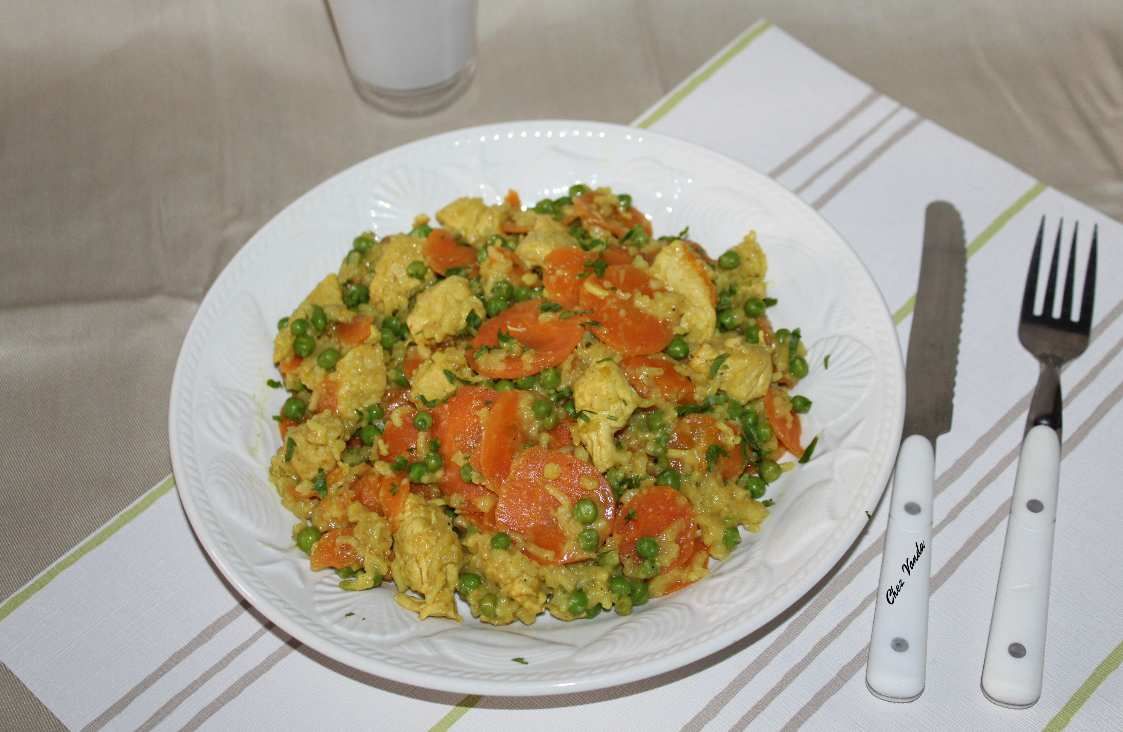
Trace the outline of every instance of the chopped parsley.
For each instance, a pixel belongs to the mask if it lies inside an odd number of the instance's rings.
[[[633,509],[627,512],[625,516],[625,520],[629,522],[636,520],[636,511]]]
[[[345,613],[344,617],[351,617],[355,615],[356,614],[352,611]]]
[[[285,462],[290,462],[293,456],[295,449],[296,445],[295,440],[291,437],[286,438],[285,454],[284,458]]]
[[[561,304],[550,301],[542,301],[540,304],[540,312],[557,312],[563,310],[563,308]]]
[[[578,410],[575,415],[576,419],[586,422],[590,421],[591,415],[595,414],[594,412],[587,410]]]
[[[466,318],[466,325],[468,329],[473,330],[477,329],[482,322],[482,320],[478,313],[474,310],[470,310]]]
[[[282,383],[274,379],[268,379],[265,384],[270,388],[276,389],[282,387]]]
[[[521,657],[515,657],[511,659],[513,662],[518,663],[522,665],[528,665],[528,661],[525,658]]]
[[[798,461],[801,464],[805,464],[810,460],[817,445],[819,438],[817,435],[808,445],[805,449],[803,454]]]
[[[766,307],[772,307],[778,304],[778,299],[770,297],[764,297],[763,301]]]
[[[316,477],[313,479],[313,488],[320,497],[322,498],[326,496],[328,488],[327,483],[326,476],[322,468],[318,470]]]
[[[770,499],[764,499],[761,503],[765,508],[770,507],[774,504],[774,500],[769,498]]]
[[[709,374],[710,378],[716,377],[725,361],[728,359],[729,355],[725,353],[718,356],[713,360],[709,369]]]
[[[719,460],[728,455],[728,451],[718,444],[711,444],[706,451],[707,472],[712,471]]]
[[[598,277],[603,277],[608,265],[607,261],[602,257],[598,257],[586,265],[586,269],[593,271]]]
[[[824,369],[829,369],[829,365],[831,354],[827,354],[824,358],[823,363]]]

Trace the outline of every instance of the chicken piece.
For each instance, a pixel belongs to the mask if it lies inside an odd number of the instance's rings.
[[[462,331],[470,313],[474,312],[482,320],[485,316],[485,309],[479,299],[473,295],[467,279],[461,276],[453,276],[442,280],[419,295],[412,310],[407,318],[407,325],[411,334],[416,342],[423,345],[434,345]]]
[[[353,316],[342,303],[342,293],[340,284],[336,275],[330,274],[322,280],[290,315],[290,321],[309,317],[314,306],[321,306],[330,320],[347,323]],[[278,364],[294,355],[292,346],[294,337],[289,327],[279,329],[274,341],[273,363]]]
[[[434,353],[417,367],[410,381],[413,398],[418,401],[441,401],[456,391],[458,384],[449,378],[446,371],[462,379],[469,379],[475,376],[468,365],[462,348],[448,348]]]
[[[487,249],[487,256],[480,265],[480,272],[481,284],[485,292],[490,292],[496,283],[504,280],[511,281],[514,285],[514,264],[511,252],[501,247],[493,246]]]
[[[360,503],[352,502],[348,510],[348,517],[354,525],[352,536],[363,563],[364,571],[371,575],[387,576],[390,572],[390,565],[392,534],[389,522],[382,516],[375,512],[368,510]]]
[[[574,384],[574,394],[575,408],[589,418],[579,420],[574,431],[575,436],[588,452],[595,466],[603,472],[613,466],[627,461],[627,454],[616,447],[614,441],[614,433],[624,427],[627,421],[639,403],[639,398],[616,363],[611,360],[592,364]]]
[[[454,201],[437,212],[436,218],[443,226],[464,238],[468,243],[478,248],[491,236],[499,233],[499,227],[507,215],[509,209],[506,205],[488,206],[479,198],[465,197]]]
[[[414,236],[402,235],[395,235],[388,238],[382,245],[383,252],[375,265],[369,288],[371,305],[383,314],[388,315],[405,309],[408,305],[410,296],[423,288],[424,282],[409,275],[407,269],[410,263],[416,261],[424,261],[422,250],[423,239]]]
[[[346,421],[354,421],[356,412],[380,401],[385,390],[387,379],[382,348],[377,344],[365,344],[356,347],[347,352],[337,364],[331,379],[336,385],[336,412]]]
[[[757,240],[756,231],[750,231],[738,245],[733,248],[740,256],[740,265],[734,270],[740,278],[751,279],[763,279],[767,272],[767,259]]]
[[[551,216],[535,214],[533,218],[533,224],[530,231],[517,246],[515,253],[528,267],[543,266],[547,255],[557,249],[565,247],[576,247],[577,243],[566,227]]]
[[[324,412],[314,415],[305,422],[288,429],[286,442],[291,438],[293,447],[290,461],[285,459],[287,445],[283,444],[272,459],[270,470],[271,481],[279,487],[286,480],[299,482],[295,489],[303,495],[310,495],[314,492],[311,483],[319,471],[329,472],[338,464],[340,455],[345,447],[345,427],[343,421],[333,414]]]
[[[415,494],[409,494],[397,519],[398,526],[393,536],[394,557],[391,561],[391,570],[399,592],[395,599],[403,607],[418,614],[421,620],[431,617],[444,617],[460,621],[454,598],[462,557],[461,545],[452,528],[450,519],[442,509],[429,503]],[[408,592],[422,596],[416,597]]]
[[[663,283],[666,289],[682,298],[681,321],[677,330],[683,334],[690,345],[695,346],[705,342],[713,335],[716,323],[715,298],[716,294],[715,287],[699,257],[683,241],[675,241],[660,251],[651,266],[651,274]]]
[[[475,532],[465,538],[465,545],[469,553],[467,569],[481,576],[497,597],[495,618],[481,617],[486,622],[498,625],[508,624],[517,619],[526,624],[532,624],[536,616],[542,612],[546,602],[546,596],[541,577],[542,566],[531,560],[521,552],[508,549],[502,550],[493,548],[490,542],[492,534]],[[467,599],[477,613],[479,599],[487,592],[476,591]]]
[[[721,389],[738,402],[745,403],[764,396],[771,382],[772,360],[769,349],[763,345],[746,343],[740,338],[732,337],[727,339],[718,347],[706,346],[699,350],[691,359],[691,369],[700,377],[704,373],[708,376],[716,359],[725,356],[711,382],[710,395]]]

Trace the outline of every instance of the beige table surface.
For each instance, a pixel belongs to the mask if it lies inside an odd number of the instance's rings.
[[[265,221],[301,193],[342,167],[407,141],[463,126],[522,118],[577,118],[628,123],[758,17],[767,17],[822,55],[920,113],[1116,219],[1123,219],[1123,2],[805,2],[708,0],[704,2],[481,2],[479,75],[469,92],[446,111],[422,120],[394,119],[365,106],[351,90],[324,5],[308,1],[175,2],[110,0],[82,5],[38,0],[8,0],[0,6],[0,481],[0,530],[7,560],[0,565],[0,598],[11,593],[170,471],[166,424],[168,391],[178,349],[200,298],[231,256]],[[21,728],[61,726],[5,668],[0,667],[0,717]]]

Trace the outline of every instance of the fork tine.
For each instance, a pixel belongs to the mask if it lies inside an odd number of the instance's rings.
[[[1042,314],[1043,318],[1052,318],[1055,295],[1061,243],[1061,236],[1063,229],[1063,217],[1059,223],[1045,292]]]
[[[1031,319],[1033,315],[1043,238],[1045,217],[1042,216],[1031,257],[1024,290],[1021,317],[1023,321]]]
[[[1078,222],[1075,222],[1067,267],[1066,272],[1063,297],[1060,316],[1062,321],[1070,321],[1074,299],[1074,286],[1075,264],[1077,249]]]
[[[1098,226],[1094,226],[1093,235],[1085,277],[1081,304],[1079,326],[1086,333],[1090,332],[1093,314],[1097,262]]]

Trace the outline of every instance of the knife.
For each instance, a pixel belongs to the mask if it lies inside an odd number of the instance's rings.
[[[867,688],[876,696],[887,701],[906,702],[919,698],[925,686],[935,449],[937,436],[947,433],[951,426],[956,368],[966,277],[965,239],[960,215],[951,204],[939,200],[927,206],[919,280],[906,362],[906,407],[902,445],[897,458],[866,673]]]

